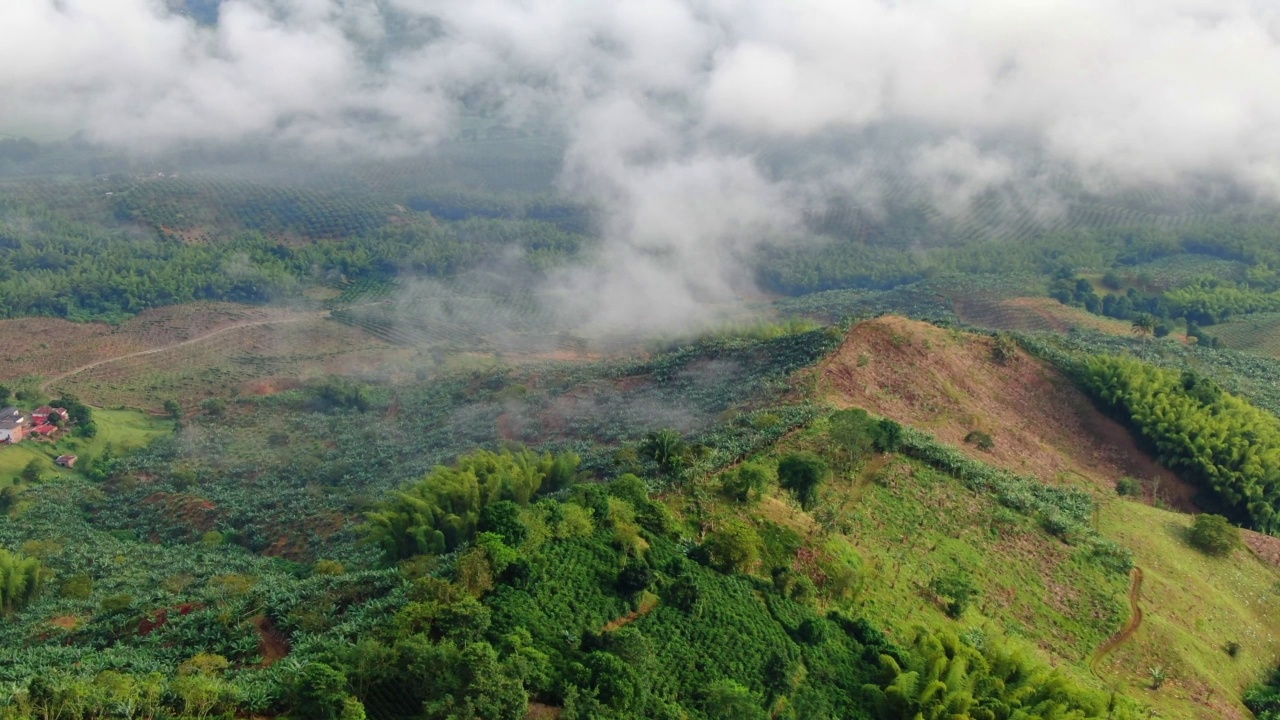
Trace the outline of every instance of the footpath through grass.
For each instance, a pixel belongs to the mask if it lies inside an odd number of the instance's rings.
[[[1236,550],[1227,558],[1210,557],[1190,547],[1186,537],[1193,517],[1118,499],[1106,503],[1100,511],[1099,531],[1133,551],[1135,565],[1143,569],[1142,607],[1145,615],[1141,626],[1133,637],[1097,664],[1100,676],[1128,685],[1127,693],[1139,696],[1167,717],[1177,717],[1191,702],[1220,717],[1239,716],[1241,692],[1273,669],[1280,642],[1280,573],[1245,549]],[[1151,689],[1151,668],[1159,668],[1169,677],[1159,690]],[[1237,645],[1234,653],[1229,652],[1231,642]]]

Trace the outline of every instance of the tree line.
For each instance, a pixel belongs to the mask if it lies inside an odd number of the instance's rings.
[[[1213,381],[1190,370],[1179,372],[1153,366],[1131,358],[1103,355],[1089,359],[1082,368],[1083,384],[1106,409],[1129,423],[1154,450],[1159,461],[1172,469],[1185,471],[1200,484],[1233,519],[1265,533],[1276,534],[1280,529],[1280,420],[1225,391]]]

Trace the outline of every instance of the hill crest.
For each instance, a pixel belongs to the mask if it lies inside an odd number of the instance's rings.
[[[994,360],[995,341],[992,337],[950,330],[896,316],[886,316],[863,322],[851,329],[840,348],[820,366],[819,392],[826,401],[838,407],[860,407],[902,423],[925,429],[979,460],[1019,473],[1031,473],[1050,483],[1077,483],[1082,478],[1101,493],[1113,494],[1116,481],[1125,476],[1141,479],[1146,495],[1183,511],[1194,511],[1193,488],[1140,449],[1124,426],[1102,414],[1059,370],[1019,349],[1005,363]],[[964,441],[973,430],[989,434],[994,444],[988,451]]]

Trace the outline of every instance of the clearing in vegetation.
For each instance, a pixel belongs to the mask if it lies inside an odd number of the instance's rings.
[[[403,362],[407,354],[359,330],[325,319],[325,313],[227,303],[196,303],[147,311],[119,325],[77,323],[51,318],[0,319],[0,344],[6,349],[0,383],[38,376],[47,392],[71,392],[92,405],[107,407],[124,406],[157,410],[165,400],[174,400],[191,409],[204,398],[256,392],[260,388],[328,374],[362,374],[383,370],[388,363]]]
[[[154,440],[172,433],[172,422],[136,410],[93,408],[93,419],[98,433],[92,438],[80,437],[71,432],[60,433],[56,441],[46,441],[29,438],[15,445],[0,444],[0,486],[20,477],[23,471],[32,461],[36,462],[43,481],[82,473],[92,466],[93,461],[106,453],[118,456],[144,447]],[[64,453],[78,456],[77,466],[73,469],[57,466],[53,460]]]
[[[1087,397],[1055,368],[1018,350],[1005,363],[994,359],[995,340],[983,335],[946,330],[921,322],[887,316],[858,324],[851,330],[840,349],[820,366],[819,389],[825,399],[838,407],[858,407],[932,433],[942,441],[961,448],[973,458],[1019,473],[1031,473],[1050,483],[1077,483],[1084,478],[1101,492],[1111,494],[1117,480],[1127,476],[1142,479],[1149,493],[1156,491],[1167,504],[1189,509],[1194,489],[1140,451],[1125,428],[1096,410]],[[963,439],[975,430],[991,435],[992,447],[984,451]]]

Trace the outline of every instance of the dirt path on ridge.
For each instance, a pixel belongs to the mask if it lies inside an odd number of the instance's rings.
[[[1139,604],[1144,572],[1138,567],[1133,567],[1132,580],[1128,596],[1131,612],[1130,618],[1124,626],[1097,648],[1090,662],[1090,669],[1095,676],[1099,675],[1097,668],[1100,661],[1108,654],[1132,638],[1141,625],[1143,618],[1143,612]]]
[[[55,383],[89,370],[108,364],[128,359],[167,351],[201,342],[233,331],[260,326],[293,323],[321,319],[329,315],[329,311],[325,310],[290,318],[249,321],[226,326],[199,336],[160,347],[134,352],[100,360],[80,366],[43,382],[39,387],[43,392]]]

